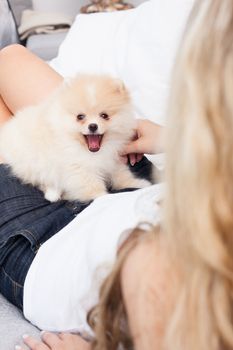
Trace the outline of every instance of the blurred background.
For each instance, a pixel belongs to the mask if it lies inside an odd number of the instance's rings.
[[[13,43],[19,43],[26,46],[30,50],[40,57],[45,60],[49,60],[56,57],[60,44],[64,39],[77,14],[81,12],[87,13],[103,11],[122,10],[137,6],[145,0],[55,0],[0,0],[0,49]]]

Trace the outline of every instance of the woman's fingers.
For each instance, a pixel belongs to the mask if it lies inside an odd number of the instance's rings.
[[[42,341],[39,341],[34,338],[27,335],[23,336],[24,342],[31,350],[86,350],[90,350],[90,344],[79,336],[77,335],[66,333],[62,333],[58,334],[47,332],[42,332],[41,335]],[[17,345],[16,350],[23,350],[23,348]]]
[[[130,153],[132,154],[128,154],[128,158],[131,165],[132,166],[134,166],[136,162],[136,154],[134,153]]]
[[[67,350],[90,350],[91,346],[90,343],[85,340],[79,336],[75,334],[65,333],[60,333],[59,336],[67,346]]]
[[[145,154],[137,153],[131,153],[127,155],[120,155],[121,162],[124,164],[127,164],[128,162],[133,166],[136,164],[134,163],[140,162],[144,155]]]
[[[141,161],[144,155],[140,153],[130,153],[132,154],[128,154],[128,158],[131,165],[132,166],[133,166],[137,163]]]
[[[138,140],[131,141],[128,145],[127,144],[124,148],[123,153],[126,154],[141,153],[141,139],[136,139]]]
[[[48,348],[59,350],[64,348],[62,346],[61,348],[62,341],[59,336],[59,335],[54,333],[46,332],[42,331],[44,332],[41,332],[41,337],[44,343],[48,345],[50,347]]]
[[[141,153],[154,154],[162,151],[162,143],[161,136],[163,129],[162,127],[148,120],[138,120],[137,129],[137,137],[132,140],[128,145],[126,145],[123,151],[123,154],[135,153],[143,154]]]
[[[38,340],[33,337],[26,335],[24,335],[23,338],[25,344],[32,350],[50,350],[52,349],[45,344]],[[20,350],[20,348],[17,349]],[[22,347],[21,349],[23,350]]]
[[[137,153],[136,156],[136,162],[140,162],[142,159],[144,155],[145,154]]]

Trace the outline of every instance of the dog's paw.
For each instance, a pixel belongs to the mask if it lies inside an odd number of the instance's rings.
[[[93,200],[99,197],[107,194],[108,192],[105,190],[101,191],[97,191],[93,190],[93,191],[90,190],[85,193],[80,194],[78,198],[80,201],[84,202],[88,202]]]
[[[132,183],[131,182],[131,187],[139,188],[143,188],[147,187],[151,185],[151,182],[147,181],[149,180],[141,179],[134,179]]]
[[[46,199],[51,202],[55,202],[61,199],[61,195],[60,192],[57,191],[57,190],[50,188],[49,188],[45,190],[45,199]]]
[[[93,188],[85,187],[83,185],[82,189],[67,191],[63,192],[62,197],[62,199],[69,200],[67,201],[72,201],[77,200],[83,202],[89,202],[97,198],[98,197],[105,195],[108,193],[105,188],[97,190],[97,188]]]

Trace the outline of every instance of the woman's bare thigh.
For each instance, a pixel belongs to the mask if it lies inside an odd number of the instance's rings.
[[[63,78],[56,72],[45,62],[20,45],[16,44],[15,45],[11,45],[5,48],[0,51],[0,127],[16,113],[21,108],[41,102],[63,81]],[[4,160],[0,158],[0,164]]]
[[[63,78],[56,72],[45,62],[20,45],[16,44],[6,47],[0,51],[0,94],[5,104],[12,113],[13,114],[20,109],[26,106],[39,103],[44,99],[62,82]]]

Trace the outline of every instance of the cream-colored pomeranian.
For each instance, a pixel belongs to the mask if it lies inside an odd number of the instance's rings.
[[[4,125],[0,132],[0,153],[6,163],[11,166],[13,174],[20,178],[25,183],[29,183],[40,188],[44,193],[46,199],[52,202],[61,199],[87,201],[107,193],[106,185],[111,185],[115,189],[120,189],[128,187],[144,187],[150,185],[148,181],[136,178],[120,159],[119,154],[125,144],[132,138],[136,124],[129,94],[123,83],[119,80],[107,76],[89,75],[80,75],[65,82],[44,102],[36,106],[28,107],[20,111],[8,122]]]

